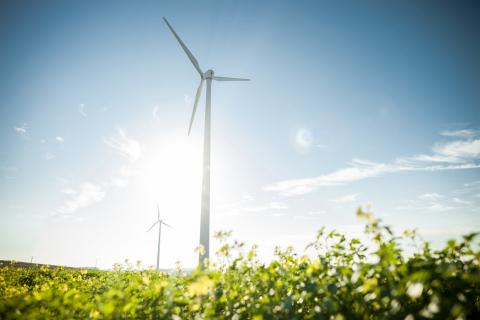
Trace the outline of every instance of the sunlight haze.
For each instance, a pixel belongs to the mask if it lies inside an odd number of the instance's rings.
[[[359,206],[370,206],[373,213],[398,232],[412,227],[435,245],[480,229],[480,7],[476,2],[428,1],[349,1],[334,2],[316,1],[1,1],[0,15],[0,259],[77,266],[111,268],[115,262],[140,261],[146,267],[155,265],[158,231],[146,231],[157,219],[157,202],[163,220],[173,227],[162,229],[160,268],[174,268],[177,261],[188,268],[196,266],[199,237],[205,92],[200,99],[190,137],[187,133],[199,76],[161,18],[166,17],[205,70],[214,69],[216,75],[249,78],[250,82],[212,82],[211,227],[211,256],[219,246],[212,233],[221,230],[233,230],[233,237],[250,245],[258,243],[261,259],[270,260],[274,247],[292,245],[301,252],[320,227],[335,228],[351,236],[361,236],[363,225],[354,214]]]

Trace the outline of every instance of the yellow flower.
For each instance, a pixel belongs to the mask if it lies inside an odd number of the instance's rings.
[[[371,278],[366,280],[365,279],[364,283],[361,288],[361,291],[365,293],[371,291],[375,290],[378,284],[378,280],[375,278]]]
[[[192,295],[196,296],[197,295],[203,295],[207,294],[209,290],[213,287],[213,283],[214,284],[212,280],[206,276],[202,276],[197,279],[197,280],[190,284],[188,288],[188,292]]]

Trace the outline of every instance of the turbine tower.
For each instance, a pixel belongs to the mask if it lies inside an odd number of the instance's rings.
[[[146,231],[148,232],[149,231],[157,224],[159,225],[158,244],[157,254],[156,269],[159,270],[159,265],[160,247],[161,235],[162,225],[164,225],[171,228],[171,226],[166,223],[162,220],[160,218],[160,213],[158,203],[157,204],[157,221]]]
[[[249,79],[225,77],[221,76],[215,76],[214,72],[211,68],[205,72],[202,71],[197,60],[174,30],[167,20],[164,17],[163,19],[175,37],[200,76],[200,83],[197,89],[192,113],[188,130],[188,135],[190,135],[191,130],[194,119],[197,106],[203,87],[206,80],[206,99],[205,122],[204,133],[203,168],[202,187],[201,210],[200,235],[200,243],[205,249],[204,255],[200,254],[199,262],[202,267],[205,259],[209,258],[209,246],[210,206],[210,160],[211,128],[211,86],[212,80],[221,81],[249,81]]]

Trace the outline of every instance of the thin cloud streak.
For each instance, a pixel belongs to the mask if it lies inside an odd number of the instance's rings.
[[[285,203],[281,202],[271,202],[264,205],[255,206],[255,207],[244,208],[243,210],[247,212],[259,212],[271,210],[281,210],[288,209],[288,207]]]
[[[426,193],[421,195],[420,195],[417,197],[421,200],[432,201],[438,200],[442,198],[443,198],[443,196],[439,194],[435,193]]]
[[[472,201],[467,200],[457,197],[449,198],[443,195],[435,193],[428,193],[419,195],[416,200],[406,200],[404,204],[399,206],[394,209],[404,211],[429,212],[437,212],[437,213],[456,210],[456,211],[463,210],[471,210],[477,206],[476,199],[472,199]]]
[[[445,131],[440,132],[440,135],[449,137],[462,138],[472,138],[480,135],[480,130],[474,129],[461,129],[463,130]]]
[[[61,206],[52,211],[54,216],[69,216],[80,209],[88,207],[103,200],[107,196],[107,192],[114,188],[126,188],[129,184],[128,175],[120,174],[122,177],[112,177],[109,181],[98,184],[96,184],[89,182],[82,183],[77,189],[73,188],[66,188],[61,191],[66,198]]]
[[[474,140],[460,141],[456,141],[440,145],[436,145],[433,149],[434,153],[437,155],[443,156],[454,160],[450,162],[463,162],[465,163],[472,159],[480,159],[480,139],[476,139]]]
[[[331,173],[309,178],[284,180],[265,186],[264,190],[277,192],[281,195],[286,196],[296,196],[306,194],[314,191],[320,187],[329,186],[335,186],[347,184],[369,178],[377,177],[396,172],[431,171],[460,170],[480,168],[478,161],[480,158],[480,139],[454,141],[441,144],[436,144],[432,149],[433,153],[428,155],[418,155],[411,157],[399,158],[391,163],[377,163],[367,160],[355,159],[351,162],[349,167],[339,169]]]
[[[351,203],[357,201],[358,194],[348,194],[341,197],[334,199],[330,200],[331,202],[338,203]]]
[[[141,146],[139,142],[131,138],[129,138],[124,130],[120,128],[117,128],[117,133],[113,136],[108,138],[104,138],[104,143],[116,150],[123,156],[127,158],[132,162],[137,160],[141,157],[142,150]]]
[[[273,201],[263,204],[256,204],[258,205],[253,204],[254,200],[249,195],[245,198],[242,194],[242,200],[233,204],[227,205],[222,208],[228,216],[229,215],[234,216],[245,213],[273,212],[277,212],[283,210],[288,209],[288,205],[283,202]]]
[[[105,197],[106,193],[101,186],[89,182],[85,182],[80,185],[77,189],[67,189],[62,192],[68,197],[66,198],[61,206],[54,210],[54,215],[66,215],[71,214],[75,212],[80,209],[88,207],[100,201]]]
[[[85,110],[85,106],[84,104],[80,104],[78,110],[80,114],[84,117],[87,117],[87,114]]]

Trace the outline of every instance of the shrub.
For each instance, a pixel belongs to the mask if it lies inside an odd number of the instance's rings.
[[[365,231],[370,240],[367,244],[334,231],[327,232],[323,227],[308,248],[315,253],[308,255],[299,255],[290,248],[275,250],[275,259],[267,264],[259,260],[255,245],[245,253],[243,243],[230,241],[228,231],[215,234],[223,244],[217,254],[217,263],[207,263],[203,271],[199,268],[190,273],[174,272],[170,273],[119,267],[114,271],[55,269],[36,269],[5,267],[0,269],[0,319],[267,319],[480,319],[480,254],[473,244],[476,234],[465,235],[460,243],[451,239],[442,250],[432,250],[428,242],[420,241],[415,231],[406,231],[402,237],[397,236],[370,213],[359,209],[357,215],[367,221]],[[408,256],[403,252],[400,243],[409,238],[416,246],[416,251]]]

